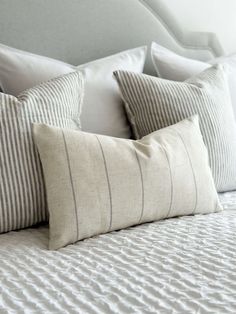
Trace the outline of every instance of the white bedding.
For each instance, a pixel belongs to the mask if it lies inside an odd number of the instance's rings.
[[[236,192],[222,195],[221,200],[226,209],[221,213],[178,218],[147,224],[113,233],[103,235],[71,245],[58,251],[48,251],[48,227],[39,227],[0,235],[0,313],[134,313],[236,313]]]

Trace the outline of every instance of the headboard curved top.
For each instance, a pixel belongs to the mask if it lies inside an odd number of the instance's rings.
[[[0,9],[0,42],[20,49],[55,58],[77,65],[124,50],[144,45],[149,45],[154,41],[183,55],[201,60],[205,60],[222,55],[223,51],[215,35],[208,33],[192,33],[186,32],[181,29],[163,4],[163,0],[49,0],[1,0]],[[146,67],[146,73],[153,73],[149,57]]]

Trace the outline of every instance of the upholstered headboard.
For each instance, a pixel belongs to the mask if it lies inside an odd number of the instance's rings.
[[[0,0],[0,42],[17,48],[59,59],[77,65],[127,49],[151,43],[153,40],[181,54],[201,60],[206,60],[214,56],[222,55],[223,51],[215,35],[207,33],[191,33],[181,30],[163,4],[164,0],[48,0]],[[152,68],[148,59],[145,72],[152,73]]]

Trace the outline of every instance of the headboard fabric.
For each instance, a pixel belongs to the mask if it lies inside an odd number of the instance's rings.
[[[183,55],[201,60],[207,60],[213,57],[222,55],[223,51],[215,35],[208,33],[190,33],[181,29],[163,4],[164,0],[47,0],[0,0],[0,42],[13,47],[58,59],[77,65],[124,50],[144,45],[149,45],[154,41]],[[149,56],[145,71],[153,74]]]

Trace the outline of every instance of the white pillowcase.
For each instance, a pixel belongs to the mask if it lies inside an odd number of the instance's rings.
[[[158,76],[165,79],[177,81],[184,81],[193,76],[196,75],[215,64],[220,63],[227,67],[228,75],[229,86],[231,95],[232,104],[235,116],[236,118],[236,54],[225,56],[211,60],[208,63],[195,60],[181,56],[153,42],[151,49],[152,60]]]
[[[85,97],[83,105],[83,110],[81,118],[82,128],[85,131],[126,138],[130,138],[131,134],[124,111],[123,104],[119,94],[118,86],[113,78],[113,71],[118,69],[132,71],[141,73],[145,62],[146,52],[146,47],[141,47],[125,51],[78,67],[56,60],[8,47],[4,45],[0,45],[0,88],[5,93],[16,96],[21,92],[42,82],[50,79],[79,69],[84,74],[85,84]]]
[[[146,47],[141,47],[114,55],[79,66],[78,69],[83,73],[85,84],[85,92],[81,118],[81,123],[83,131],[123,138],[130,138],[131,134],[130,127],[127,121],[126,115],[118,86],[113,76],[114,69],[134,69],[132,71],[142,74],[146,56]]]
[[[23,51],[10,47],[0,44],[0,87],[4,93],[15,96],[17,97],[21,92],[33,87],[43,82],[64,74],[74,71],[75,67],[60,61]]]

